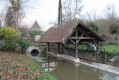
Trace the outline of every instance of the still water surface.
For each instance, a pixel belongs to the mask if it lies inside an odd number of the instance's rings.
[[[43,67],[52,74],[59,80],[119,80],[119,75],[117,75],[110,73],[98,70],[98,69],[91,68],[84,65],[79,64],[81,65],[76,64],[63,60],[57,60],[56,58],[50,57],[49,57],[46,63],[38,63]]]
[[[40,64],[38,65],[40,65],[45,68],[45,70],[50,72],[52,74],[59,80],[119,80],[119,75],[114,74],[106,72],[93,68],[83,65],[79,64],[74,64],[74,63],[59,59],[57,59],[53,57],[49,56],[47,59],[46,58],[42,58],[47,56],[42,55],[44,56],[41,57],[35,57],[31,56],[27,55],[32,58]],[[46,60],[45,62],[43,59],[46,59]]]

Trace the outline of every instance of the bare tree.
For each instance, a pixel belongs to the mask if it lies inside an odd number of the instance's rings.
[[[21,35],[21,37],[26,37],[30,31],[30,28],[29,30],[28,25],[24,25],[26,24],[22,25],[21,27],[18,27],[18,29]]]
[[[118,34],[118,45],[119,43],[119,21],[116,11],[116,6],[113,4],[108,4],[105,9],[107,22],[109,29],[109,33],[114,34]]]
[[[105,9],[105,13],[107,13],[105,15],[107,19],[113,19],[117,17],[116,8],[114,4],[108,4]]]
[[[117,17],[116,8],[114,4],[108,4],[105,9],[105,13],[107,21],[108,26],[111,30],[112,27],[116,27],[114,26],[111,25],[119,25],[117,18],[118,19]]]
[[[5,4],[9,7],[7,8],[11,7],[12,8],[11,12],[12,10],[13,20],[14,23],[13,24],[14,26],[12,27],[17,28],[18,27],[20,23],[18,22],[21,21],[21,20],[24,16],[24,12],[23,8],[26,7],[26,3],[27,3],[31,0],[0,0],[1,1],[5,3],[7,3]],[[7,16],[7,15],[6,14],[6,16]]]
[[[81,11],[83,7],[81,4],[81,0],[64,0],[63,3],[63,21],[70,21],[78,19],[80,15]]]
[[[12,23],[13,25],[13,18],[12,7],[9,7],[6,14],[5,21],[5,26],[8,26],[13,27]]]
[[[0,16],[0,26],[3,26],[4,20],[5,20],[4,17],[5,12],[4,9],[5,8],[1,9]]]
[[[15,26],[13,27],[17,28],[18,26],[18,20],[20,16],[21,18],[20,14],[21,16],[20,10],[22,10],[22,6],[23,2],[25,2],[25,0],[23,1],[24,0],[10,0],[10,3],[13,10],[13,17],[15,24],[14,22]],[[22,11],[22,12],[23,12],[24,11]]]

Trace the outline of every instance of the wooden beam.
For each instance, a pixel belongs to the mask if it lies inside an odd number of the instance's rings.
[[[95,44],[97,50],[96,55],[96,61],[98,59],[97,57],[97,53],[98,55],[100,50],[99,46],[99,42],[94,40],[93,39],[93,43]]]
[[[78,31],[76,27],[76,39],[75,50],[76,50],[75,53],[75,57],[78,58]]]
[[[95,38],[89,37],[79,37],[79,39],[93,39]]]
[[[93,40],[93,42],[97,50],[98,50],[97,44],[95,40]],[[96,59],[97,62],[97,52],[95,53]]]
[[[87,32],[85,32],[80,29],[77,30],[79,31],[87,36],[88,36],[90,35],[85,33]]]
[[[97,54],[99,54],[100,50],[100,46],[98,41],[97,43]]]
[[[60,53],[60,43],[58,43],[58,53]]]
[[[47,49],[49,53],[50,51],[50,47],[49,49],[50,44],[48,43],[47,42],[48,46],[48,48]]]
[[[70,40],[74,45],[75,43],[71,38]]]
[[[70,39],[93,39],[95,38],[89,37],[70,37]]]
[[[83,37],[84,34],[82,33],[83,34],[79,37]]]
[[[82,34],[80,37],[82,37],[84,35]],[[77,43],[79,43],[80,39],[79,39]]]

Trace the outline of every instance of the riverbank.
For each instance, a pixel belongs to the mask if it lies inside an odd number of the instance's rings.
[[[10,79],[19,80],[19,79],[22,80],[38,80],[36,79],[41,80],[57,80],[55,77],[46,71],[40,66],[35,62],[33,61],[28,57],[24,54],[12,53],[4,52],[0,52],[0,80]]]

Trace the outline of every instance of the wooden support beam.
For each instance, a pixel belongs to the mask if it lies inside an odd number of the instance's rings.
[[[50,51],[50,47],[49,49],[50,44],[48,43],[47,42],[48,48],[47,49],[49,53]]]
[[[100,46],[98,41],[97,43],[97,54],[99,54],[100,50]]]
[[[96,55],[96,61],[98,59],[97,57],[97,53],[98,55],[100,50],[99,46],[100,48],[99,43],[100,42],[93,40],[93,42],[95,45],[97,50]]]
[[[75,53],[75,57],[78,58],[78,30],[76,28],[76,41],[75,48],[76,52]]]
[[[82,37],[84,35],[82,34],[80,37]],[[77,43],[79,43],[80,39],[79,39]]]
[[[98,50],[97,44],[95,40],[93,40],[93,42],[97,50]],[[97,61],[97,52],[95,53],[96,59]]]
[[[87,32],[85,32],[80,29],[77,30],[79,31],[87,36],[88,36],[90,35],[85,33]]]
[[[74,45],[75,43],[71,38],[70,40]]]
[[[83,34],[79,37],[83,37],[84,34],[82,33]]]
[[[95,38],[89,37],[72,37],[69,39],[93,39]]]
[[[58,43],[58,53],[60,53],[60,43]]]

